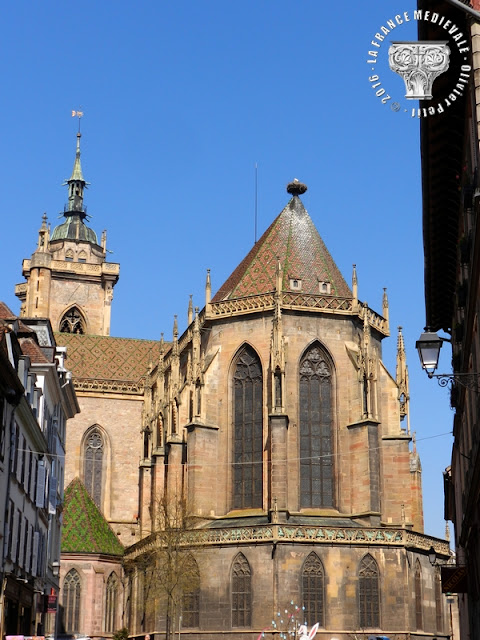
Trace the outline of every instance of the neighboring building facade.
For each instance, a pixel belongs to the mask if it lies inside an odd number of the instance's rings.
[[[17,285],[15,291],[22,304],[22,316],[50,317],[57,341],[67,349],[69,369],[73,370],[75,387],[81,411],[68,425],[65,484],[78,490],[77,479],[87,489],[117,543],[117,547],[103,537],[87,544],[81,521],[73,517],[73,524],[78,527],[77,535],[70,534],[62,543],[60,614],[60,631],[94,637],[109,636],[123,625],[123,585],[118,567],[123,548],[139,539],[139,464],[142,450],[141,431],[145,377],[152,363],[158,360],[159,342],[155,341],[117,338],[110,337],[110,317],[113,289],[119,277],[119,264],[106,262],[106,231],[99,245],[94,231],[86,225],[87,217],[83,196],[85,186],[80,157],[80,134],[77,134],[77,147],[72,175],[66,182],[68,189],[68,203],[64,211],[65,221],[50,232],[45,214],[42,221],[36,249],[31,258],[23,262],[24,283]]]
[[[18,319],[4,304],[0,302],[0,406],[1,430],[0,453],[0,484],[2,491],[0,518],[2,537],[2,583],[0,621],[2,635],[36,635],[54,632],[56,603],[59,589],[60,541],[65,451],[66,421],[77,413],[79,408],[69,374],[64,365],[64,351],[56,346],[49,321],[45,319]]]
[[[479,408],[480,338],[479,334],[480,230],[478,219],[480,208],[479,155],[480,89],[480,19],[471,20],[461,7],[452,7],[449,2],[437,2],[434,10],[449,20],[466,36],[469,51],[465,59],[460,59],[452,46],[451,73],[441,75],[435,82],[435,100],[441,101],[451,90],[455,70],[465,63],[472,66],[469,83],[444,114],[421,120],[421,138],[423,193],[423,225],[425,256],[426,324],[431,332],[442,330],[451,335],[453,374],[473,374],[472,380],[462,375],[452,388],[451,404],[455,412],[453,422],[453,443],[451,465],[445,472],[445,517],[454,523],[457,567],[443,571],[443,590],[458,593],[461,640],[474,640],[480,637],[480,467]],[[428,22],[421,22],[419,37],[423,40],[445,40],[445,31]],[[418,3],[423,10],[432,9],[430,2],[424,1]],[[480,0],[470,2],[475,11],[480,12]]]
[[[438,568],[431,566],[427,553],[433,547],[440,558],[449,558],[449,543],[424,535],[420,461],[408,425],[409,393],[403,336],[399,333],[396,377],[391,376],[382,362],[382,340],[390,335],[386,293],[380,315],[359,300],[355,267],[350,290],[299,198],[307,188],[296,180],[287,186],[292,199],[213,298],[208,272],[203,310],[188,308],[188,329],[179,337],[175,318],[172,343],[115,338],[108,336],[110,295],[119,273],[118,265],[109,266],[92,230],[86,228],[82,196],[84,184],[78,145],[65,222],[50,233],[44,218],[36,252],[23,266],[27,282],[16,289],[25,313],[49,313],[59,342],[66,345],[82,412],[69,424],[65,475],[74,508],[65,511],[90,513],[89,521],[109,532],[99,541],[83,536],[82,519],[74,516],[64,539],[61,576],[64,631],[109,638],[117,626],[128,625],[131,635],[164,634],[165,608],[159,593],[148,593],[146,579],[155,544],[162,502],[184,505],[188,513],[188,560],[195,587],[177,598],[169,617],[170,625],[192,640],[224,636],[247,640],[270,628],[277,613],[296,605],[303,606],[309,623],[320,622],[319,638],[345,640],[355,634],[382,632],[399,640],[449,637],[447,609],[441,594]],[[113,545],[114,538],[125,547],[123,582],[119,574],[120,544]],[[90,286],[88,296],[71,297],[75,285],[80,292]]]

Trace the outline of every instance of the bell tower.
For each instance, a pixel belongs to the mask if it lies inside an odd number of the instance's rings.
[[[68,187],[68,201],[63,210],[64,221],[50,232],[46,214],[43,215],[36,249],[31,258],[23,261],[22,272],[26,282],[15,286],[15,294],[21,301],[21,315],[29,317],[44,317],[49,318],[55,331],[109,336],[113,289],[119,278],[119,264],[106,262],[106,231],[102,233],[100,245],[94,231],[85,224],[88,218],[84,200],[84,191],[88,184],[83,177],[80,158],[81,154],[80,147],[81,133],[78,131],[74,164],[71,177],[63,183]]]

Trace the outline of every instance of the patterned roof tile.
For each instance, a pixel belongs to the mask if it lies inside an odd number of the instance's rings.
[[[127,381],[136,382],[146,376],[150,363],[158,361],[159,351],[159,341],[76,334],[62,333],[56,332],[55,337],[58,346],[67,346],[67,368],[72,371],[76,378],[103,380]]]
[[[329,282],[331,286],[331,295],[350,298],[352,293],[330,254],[299,197],[295,195],[214,296],[213,302],[275,291],[276,260],[280,260],[283,271],[283,290],[289,290],[289,279],[294,278],[302,281],[302,292],[308,294],[320,294],[319,282]]]
[[[63,523],[61,549],[62,553],[91,553],[123,556],[124,548],[106,520],[90,496],[86,488],[79,478],[75,478],[65,490],[65,497],[63,515]]]

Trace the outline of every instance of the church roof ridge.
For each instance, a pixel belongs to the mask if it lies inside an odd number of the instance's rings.
[[[89,494],[85,486],[77,476],[70,483],[65,490],[65,494],[61,548],[62,553],[92,553],[122,556],[124,548],[107,521]]]
[[[276,284],[275,277],[278,262],[280,262],[283,276],[282,290],[290,290],[290,280],[296,280],[302,293],[320,295],[320,283],[328,283],[331,295],[347,298],[352,298],[352,293],[321,237],[303,204],[299,196],[307,190],[307,186],[295,179],[287,185],[287,191],[293,195],[291,199],[216,293],[212,300],[214,302],[273,292]]]

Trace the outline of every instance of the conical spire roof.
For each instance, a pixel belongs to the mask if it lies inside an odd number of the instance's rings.
[[[65,490],[65,497],[63,515],[63,523],[61,549],[63,553],[89,553],[115,555],[122,556],[124,548],[89,494],[86,488],[79,478],[74,478]]]
[[[301,282],[301,290],[303,294],[321,294],[320,283],[330,283],[330,295],[348,298],[352,297],[351,291],[325,245],[299,196],[306,191],[306,186],[296,180],[288,185],[287,190],[293,196],[286,206],[214,296],[213,302],[272,292],[276,287],[276,269],[279,261],[282,268],[283,277],[282,290],[290,290],[290,280],[294,279]]]
[[[77,181],[83,182],[85,184],[87,183],[84,179],[81,166],[81,162],[80,158],[81,154],[80,148],[80,144],[81,132],[77,133],[77,137],[76,154],[73,168],[71,178],[66,182]]]

